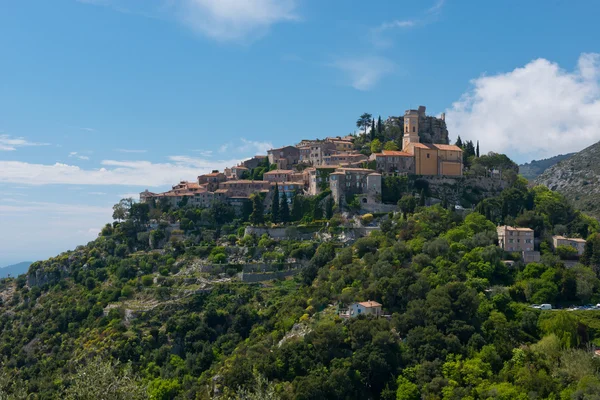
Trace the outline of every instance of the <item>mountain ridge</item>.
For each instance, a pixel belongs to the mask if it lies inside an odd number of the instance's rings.
[[[600,218],[600,205],[597,200],[600,195],[600,166],[597,162],[600,157],[600,141],[586,148],[567,159],[563,160],[547,169],[539,176],[535,179],[534,183],[544,185],[551,189],[564,195],[568,200],[572,201],[577,208],[597,218]]]
[[[569,153],[565,154],[561,154],[551,157],[544,159],[537,160],[533,160],[530,162],[519,165],[519,171],[522,176],[531,181],[532,181],[540,175],[549,168],[553,166],[562,161],[571,157],[578,153]]]

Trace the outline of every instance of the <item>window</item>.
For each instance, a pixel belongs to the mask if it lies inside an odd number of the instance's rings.
[[[426,156],[429,160],[430,157],[430,154],[428,153],[427,152]]]
[[[416,127],[414,125],[412,128],[412,132],[415,132]]]
[[[513,243],[514,241],[514,239],[509,239],[509,243]]]

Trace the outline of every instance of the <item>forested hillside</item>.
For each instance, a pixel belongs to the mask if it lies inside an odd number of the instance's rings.
[[[228,206],[216,204],[209,209],[151,210],[145,204],[133,204],[102,230],[99,238],[85,246],[31,266],[28,276],[1,280],[0,344],[2,398],[139,399],[206,399],[210,398],[285,399],[596,399],[600,390],[600,363],[591,350],[600,343],[600,311],[542,311],[528,306],[533,303],[550,303],[556,306],[600,302],[600,227],[597,221],[574,210],[562,196],[543,187],[529,188],[521,177],[497,197],[484,200],[471,213],[435,206],[422,208],[409,193],[402,196],[398,213],[364,216],[361,225],[379,224],[380,229],[355,241],[346,239],[353,223],[334,209],[316,213],[320,199],[295,199],[288,228],[299,234],[317,228],[319,240],[276,239],[243,234],[246,221],[238,219]],[[542,253],[542,262],[524,265],[517,254],[503,254],[497,244],[496,226],[499,222],[535,229]],[[300,273],[288,279],[254,284],[242,283],[236,276],[243,263],[261,263],[282,270],[292,263],[301,264]],[[581,263],[569,269],[550,249],[550,235],[557,232],[589,239]],[[337,312],[354,302],[368,300],[380,302],[387,317],[340,318]],[[247,217],[257,222],[268,218],[256,210]]]

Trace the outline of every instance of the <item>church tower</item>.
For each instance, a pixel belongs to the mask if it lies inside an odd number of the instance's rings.
[[[418,134],[419,130],[419,112],[416,110],[406,110],[404,117],[404,124],[403,143],[402,150],[406,152],[409,151],[409,145],[412,143],[419,143],[420,139]]]

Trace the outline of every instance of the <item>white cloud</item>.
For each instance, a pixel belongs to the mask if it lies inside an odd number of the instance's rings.
[[[170,185],[181,180],[193,180],[200,174],[209,172],[213,169],[220,169],[237,164],[241,159],[236,159],[217,161],[212,161],[184,156],[172,156],[169,163],[153,163],[149,161],[127,161],[105,160],[101,162],[102,167],[94,169],[85,169],[78,166],[61,163],[49,164],[36,164],[19,161],[0,161],[0,182],[36,185],[58,184],[79,185],[120,185],[150,187]]]
[[[103,196],[107,194],[106,192],[88,192],[89,195],[99,196]]]
[[[394,64],[386,58],[374,56],[368,56],[360,58],[342,59],[335,61],[331,66],[343,72],[347,80],[347,84],[358,90],[366,91],[372,88],[385,76],[393,72],[395,68]]]
[[[220,146],[218,151],[221,153],[230,152],[234,152],[237,154],[250,154],[254,155],[259,154],[266,155],[267,151],[273,148],[272,143],[267,141],[254,141],[241,138],[238,142],[234,143],[230,142]]]
[[[432,7],[431,7],[426,11],[429,13],[434,13],[432,14],[439,13],[445,4],[446,0],[437,0]]]
[[[296,20],[298,16],[294,13],[296,6],[296,0],[178,0],[177,5],[177,15],[184,24],[193,30],[214,39],[222,41],[241,40],[245,41],[264,35],[272,24],[284,21]]]
[[[115,149],[115,151],[123,153],[146,153],[147,151],[148,150],[136,149]]]
[[[418,20],[394,20],[394,21],[382,23],[379,27],[375,28],[375,30],[380,32],[383,31],[395,28],[410,28],[414,27],[418,24]]]
[[[88,156],[78,154],[78,152],[70,152],[69,155],[70,158],[76,158],[82,160],[88,160],[91,158]]]
[[[472,81],[472,88],[446,111],[446,120],[454,140],[458,134],[464,139],[479,140],[482,151],[504,152],[519,161],[526,161],[580,150],[600,140],[600,54],[582,54],[574,71],[562,70],[557,64],[545,59],[536,59],[524,66],[507,73],[480,77]]]
[[[108,6],[120,12],[137,14],[153,18],[160,18],[173,19],[197,33],[219,41],[237,41],[248,42],[265,35],[273,24],[288,21],[293,21],[299,19],[295,12],[298,0],[134,0],[76,0],[82,3],[104,6]]]
[[[28,142],[25,138],[21,137],[14,137],[10,135],[6,134],[0,134],[0,151],[15,151],[18,147],[33,146],[45,146],[49,144],[44,143]]]

